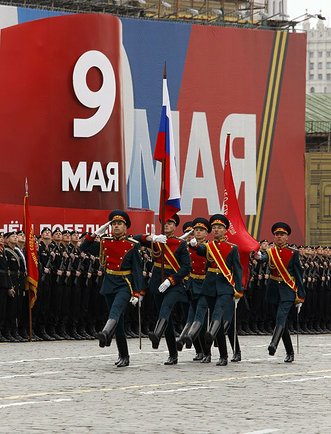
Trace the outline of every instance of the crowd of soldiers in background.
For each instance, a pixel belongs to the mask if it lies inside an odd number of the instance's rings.
[[[38,238],[39,278],[36,302],[32,310],[32,340],[70,340],[95,339],[107,319],[108,313],[104,298],[99,293],[103,278],[103,270],[98,257],[80,251],[79,247],[86,234],[57,229],[52,231],[45,227]],[[23,342],[29,339],[29,297],[25,290],[26,264],[24,254],[25,236],[22,231],[0,234],[0,342]],[[327,247],[308,247],[298,246],[303,269],[306,298],[298,317],[294,305],[289,320],[289,331],[310,334],[323,333],[331,333],[331,250]],[[274,327],[272,311],[265,301],[265,293],[269,275],[268,263],[257,262],[252,253],[250,263],[250,279],[244,297],[240,300],[237,310],[237,326],[239,335],[271,335]],[[146,291],[141,300],[141,337],[147,337],[149,331],[153,330],[156,322],[156,311],[153,298],[148,292],[148,282],[153,265],[149,249],[141,248],[141,254]],[[125,326],[127,337],[139,337],[138,308],[128,304],[125,316]],[[185,304],[178,304],[173,315],[176,331],[179,335],[185,323],[189,306]],[[266,250],[269,246],[268,240],[261,240],[261,250]]]

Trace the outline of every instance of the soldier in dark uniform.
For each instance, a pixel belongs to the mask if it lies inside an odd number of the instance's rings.
[[[51,231],[47,226],[41,230],[41,236],[38,247],[39,273],[38,290],[38,294],[34,308],[35,329],[37,336],[44,340],[49,341],[55,340],[56,339],[50,336],[46,331],[46,327],[49,316],[50,307],[51,285],[51,271],[52,263],[51,246],[52,238]]]
[[[102,331],[98,333],[99,345],[101,347],[110,346],[113,335],[116,334],[116,338],[119,354],[119,359],[117,363],[117,367],[124,367],[129,365],[129,356],[124,327],[124,312],[129,301],[133,304],[137,303],[139,299],[139,293],[142,287],[142,266],[139,251],[139,242],[132,238],[126,235],[128,229],[131,225],[130,219],[127,213],[121,210],[115,210],[109,214],[109,222],[104,225],[92,235],[87,235],[80,248],[83,252],[87,251],[96,256],[100,249],[100,260],[105,268],[105,273],[101,289],[101,293],[105,296],[109,311],[108,320]],[[112,236],[104,236],[100,242],[95,241],[95,237],[104,233],[111,223],[112,232]]]
[[[11,341],[22,342],[28,339],[23,337],[18,333],[18,321],[21,317],[23,298],[23,293],[25,290],[26,267],[21,254],[17,250],[17,232],[9,232],[4,235],[6,241],[6,245],[5,249],[8,260],[9,274],[10,285],[9,296],[7,300],[7,314],[5,330],[4,336]]]
[[[199,217],[193,220],[192,225],[194,231],[192,239],[188,241],[188,248],[190,256],[192,268],[186,284],[190,299],[190,306],[186,323],[182,332],[177,341],[177,349],[181,352],[187,334],[194,320],[196,312],[198,301],[202,293],[202,288],[206,272],[206,265],[207,261],[205,257],[197,254],[197,248],[198,244],[204,243],[209,232],[211,232],[211,227],[208,220],[202,217]],[[204,363],[209,363],[211,360],[210,347],[208,350],[205,343],[206,319],[203,327],[202,327],[198,337],[194,341],[193,343],[196,350],[196,355],[193,359],[193,361],[200,361]]]
[[[5,322],[6,316],[6,310],[8,294],[8,290],[10,289],[10,284],[8,270],[8,262],[6,253],[4,247],[4,237],[3,233],[0,233],[0,342],[9,342],[9,339],[3,336],[2,332],[4,331]]]
[[[164,331],[169,354],[168,359],[164,365],[175,365],[178,361],[178,356],[175,333],[171,316],[174,307],[178,302],[188,303],[187,295],[183,284],[183,280],[188,274],[191,268],[189,255],[186,242],[175,236],[175,229],[179,224],[180,220],[177,214],[176,214],[164,223],[164,233],[166,237],[166,242],[164,246],[164,274],[162,277],[162,251],[160,242],[153,242],[150,246],[152,249],[152,256],[154,260],[154,264],[151,277],[149,283],[150,290],[153,295],[158,313],[158,319],[154,331],[149,333],[149,338],[154,349],[158,348],[161,337]]]
[[[48,322],[48,329],[47,331],[48,335],[58,340],[63,340],[63,337],[59,335],[56,330],[60,324],[60,320],[62,313],[62,300],[64,288],[65,270],[65,266],[68,256],[62,243],[62,233],[61,229],[57,227],[52,231],[51,253],[52,257],[51,272],[51,289],[50,306]]]
[[[266,253],[262,253],[261,258],[264,262],[268,261],[270,268],[270,278],[268,283],[266,295],[268,302],[274,305],[276,309],[276,318],[275,327],[272,338],[268,348],[269,355],[274,356],[279,342],[282,337],[286,352],[285,362],[292,362],[294,359],[294,352],[287,324],[288,315],[293,304],[304,303],[305,293],[302,280],[303,272],[300,262],[298,250],[288,247],[287,241],[292,229],[287,223],[281,222],[277,222],[272,226],[271,230],[274,235],[274,246],[268,249]]]
[[[229,330],[233,317],[235,309],[235,303],[234,298],[238,299],[243,296],[242,281],[242,270],[239,258],[238,247],[231,243],[227,242],[225,236],[226,232],[229,227],[229,221],[224,215],[216,214],[209,219],[214,240],[204,244],[200,244],[197,249],[197,253],[207,258],[207,271],[202,290],[203,297],[199,298],[195,319],[186,338],[188,344],[196,339],[204,322],[208,306],[211,313],[211,322],[208,330],[205,336],[206,343],[210,348],[215,338],[218,344],[220,354],[220,358],[216,365],[223,366],[227,365],[227,353],[225,335]],[[240,349],[237,341],[236,352],[241,350]]]

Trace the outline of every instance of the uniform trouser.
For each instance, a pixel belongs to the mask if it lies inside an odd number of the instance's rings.
[[[119,353],[123,357],[128,356],[128,352],[127,343],[125,335],[124,318],[124,314],[128,303],[131,297],[130,291],[123,290],[113,294],[105,294],[104,296],[109,310],[108,319],[115,319],[117,322],[115,334]]]
[[[293,305],[293,301],[280,301],[277,307],[276,318],[276,326],[279,325],[285,328],[288,316],[291,309]]]
[[[80,319],[81,297],[81,279],[79,278],[75,278],[73,282],[73,284],[71,292],[71,307],[72,305],[71,314],[71,321],[74,328],[78,326],[79,319]]]
[[[5,329],[10,331],[17,330],[17,312],[18,298],[18,294],[16,293],[14,297],[8,296],[7,297],[6,315],[5,324]]]
[[[164,294],[158,293],[154,294],[155,303],[158,311],[159,312],[158,319],[166,319],[167,323],[167,326],[165,330],[165,335],[166,341],[170,357],[177,357],[177,351],[176,340],[173,323],[171,317],[171,313],[176,303],[182,299],[182,297],[180,293],[169,288]]]
[[[88,321],[89,325],[91,325],[95,326],[97,321],[98,315],[98,289],[96,284],[93,279],[92,284],[90,290],[90,294],[88,310]]]
[[[61,314],[62,299],[63,293],[63,288],[64,286],[62,282],[62,276],[61,278],[61,282],[57,282],[57,276],[53,275],[52,274],[51,287],[51,294],[50,309],[49,322],[48,320],[49,326],[54,327],[58,325]]]
[[[18,326],[19,330],[23,330],[27,331],[29,328],[29,295],[28,291],[22,291],[20,313],[18,313]]]
[[[81,301],[79,318],[79,322],[80,326],[86,327],[86,325],[88,322],[88,309],[90,297],[90,288],[88,285],[87,286],[85,281],[83,281],[81,287]],[[86,280],[86,279],[87,278],[83,279]]]
[[[108,314],[108,319],[115,319],[119,323],[120,316],[124,314],[128,303],[131,297],[129,290],[122,290],[116,293],[108,294],[104,294],[107,304],[109,313]],[[123,320],[123,334],[124,332],[124,318]]]
[[[205,338],[204,337],[206,332],[207,326],[207,319],[205,315],[205,318],[197,339],[193,342],[194,348],[195,346],[196,353],[202,353],[205,355],[209,355],[208,350],[205,342]],[[188,324],[192,324],[195,318],[195,316],[197,309],[198,303],[200,296],[199,298],[195,298],[191,299],[190,304],[190,305],[187,317],[187,322]]]
[[[41,278],[38,283],[38,289],[36,302],[34,308],[35,313],[34,314],[34,322],[38,328],[45,327],[49,316],[50,302],[50,296],[51,292],[49,280],[42,281]]]

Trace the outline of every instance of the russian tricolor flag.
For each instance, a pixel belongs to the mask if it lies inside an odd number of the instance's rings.
[[[175,153],[174,138],[170,104],[167,82],[166,76],[163,79],[163,99],[160,123],[154,154],[154,159],[161,162],[163,165],[161,185],[160,204],[159,217],[162,222],[163,210],[164,208],[164,223],[181,209],[180,206],[180,192],[178,179],[177,175]]]

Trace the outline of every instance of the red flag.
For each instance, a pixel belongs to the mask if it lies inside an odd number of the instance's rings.
[[[25,252],[26,250],[27,277],[25,286],[29,293],[29,305],[30,309],[33,307],[37,297],[37,290],[39,274],[38,268],[37,249],[34,237],[34,232],[33,227],[31,223],[28,205],[27,180],[26,182],[26,193],[24,199],[24,210],[23,229],[25,233],[26,237]]]
[[[230,134],[227,135],[225,154],[224,173],[224,189],[223,210],[224,214],[228,219],[230,223],[230,226],[227,233],[228,241],[238,245],[238,248],[240,256],[240,260],[243,271],[243,285],[246,289],[249,277],[248,275],[249,257],[250,252],[258,250],[260,246],[259,242],[252,237],[248,232],[242,218],[236,194],[232,173],[230,161]]]

